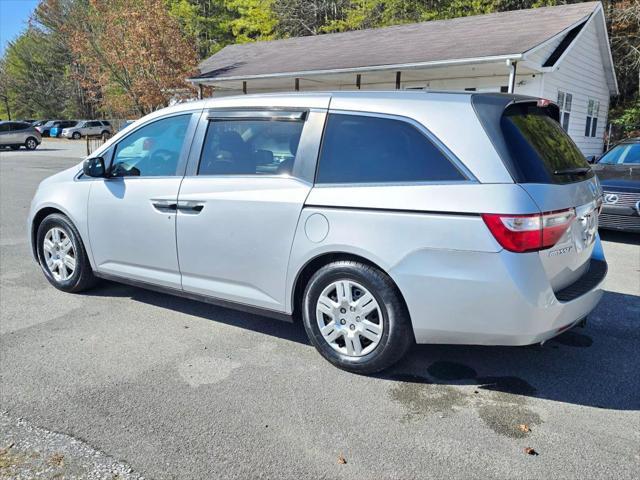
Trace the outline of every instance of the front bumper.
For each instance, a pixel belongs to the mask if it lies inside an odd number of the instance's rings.
[[[616,230],[640,233],[640,213],[634,208],[630,206],[624,206],[604,205],[601,213],[599,217],[599,227],[605,229]]]
[[[422,250],[413,253],[390,271],[404,296],[411,316],[415,337],[418,343],[495,345],[527,345],[543,342],[557,335],[586,317],[597,305],[603,294],[602,286],[606,275],[606,263],[599,246],[591,257],[593,266],[575,283],[558,292],[554,292],[539,259],[538,254],[519,254],[503,251],[496,253],[451,251],[443,252]]]

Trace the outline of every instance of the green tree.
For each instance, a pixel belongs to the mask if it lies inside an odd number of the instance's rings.
[[[240,15],[237,11],[229,8],[224,0],[167,0],[167,4],[170,15],[177,19],[186,35],[196,41],[197,52],[199,58],[205,58],[229,44],[235,43],[235,37],[230,26],[232,21],[236,20]]]
[[[35,28],[30,27],[14,41],[9,43],[2,61],[2,86],[5,108],[9,108],[14,118],[36,117],[41,118],[71,115],[75,114],[68,73],[60,53],[51,42],[47,34]]]
[[[232,19],[228,21],[228,26],[233,34],[236,43],[244,43],[259,40],[270,40],[276,38],[275,31],[278,21],[273,8],[274,0],[225,0],[225,5],[232,14]]]

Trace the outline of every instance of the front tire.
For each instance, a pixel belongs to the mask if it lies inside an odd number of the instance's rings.
[[[73,293],[88,289],[95,285],[97,280],[92,271],[85,249],[78,231],[68,218],[61,214],[51,214],[44,219],[39,226],[36,238],[38,259],[43,272],[47,280],[56,288],[63,291]]]
[[[75,140],[77,140],[81,138],[81,134],[79,132],[75,132],[72,134],[72,138]]]
[[[371,374],[387,369],[402,358],[414,342],[414,338],[408,312],[397,288],[391,279],[377,268],[354,261],[337,261],[324,266],[313,275],[305,289],[302,305],[303,322],[310,341],[323,357],[339,368],[359,374]]]

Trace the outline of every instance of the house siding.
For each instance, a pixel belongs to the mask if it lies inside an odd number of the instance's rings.
[[[598,155],[602,153],[610,98],[595,22],[590,20],[565,56],[561,59],[557,70],[549,72],[543,74],[543,82],[542,96],[556,102],[558,90],[573,94],[570,122],[568,132],[585,156]],[[598,123],[595,137],[588,137],[584,136],[589,99],[599,100],[600,104],[598,116]]]

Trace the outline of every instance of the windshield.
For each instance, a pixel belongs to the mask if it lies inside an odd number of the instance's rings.
[[[523,183],[568,183],[585,180],[594,176],[585,158],[573,141],[562,128],[559,123],[549,116],[547,110],[538,106],[534,103],[519,103],[510,106],[505,111],[501,121],[501,128],[514,165],[519,171],[519,177]]]
[[[603,155],[601,159],[597,162],[600,164],[607,164],[611,165],[618,164],[640,164],[640,143],[633,143],[629,144],[624,144],[618,145]]]

